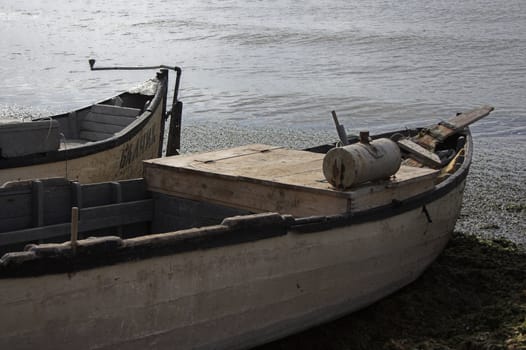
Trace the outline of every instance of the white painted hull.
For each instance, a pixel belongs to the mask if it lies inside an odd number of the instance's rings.
[[[102,150],[99,152],[62,161],[34,165],[0,169],[0,185],[6,182],[43,178],[61,177],[86,183],[92,183],[125,179],[137,178],[142,176],[142,160],[159,157],[159,145],[161,141],[161,129],[163,121],[162,108],[159,107],[140,131],[126,142],[112,148]],[[129,161],[122,161],[127,152],[137,152],[132,154],[133,160]]]
[[[286,235],[245,243],[145,259],[66,274],[59,274],[25,278],[8,278],[0,280],[0,349],[239,349],[257,345],[338,317],[377,301],[416,279],[445,247],[460,211],[464,181],[447,194],[425,205],[432,223],[420,207],[386,219],[310,233],[290,232]]]

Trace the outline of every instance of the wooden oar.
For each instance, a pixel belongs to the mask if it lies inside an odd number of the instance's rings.
[[[405,138],[397,140],[399,147],[410,153],[414,159],[410,159],[408,165],[419,166],[425,165],[436,169],[442,165],[439,157],[434,152],[437,144],[443,141],[447,138],[463,130],[469,125],[481,119],[489,114],[494,108],[490,106],[486,105],[467,112],[459,114],[446,122],[441,122],[429,128],[425,129],[419,134],[411,139]]]
[[[453,135],[462,130],[469,125],[479,120],[488,115],[494,108],[490,106],[486,105],[467,112],[459,114],[446,122],[441,122],[425,130],[424,133],[420,134],[411,140],[430,151],[434,151],[438,143],[443,141],[450,136]]]

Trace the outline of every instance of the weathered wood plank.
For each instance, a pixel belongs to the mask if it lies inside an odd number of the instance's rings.
[[[111,134],[117,133],[123,129],[123,127],[119,125],[107,124],[96,122],[87,121],[83,121],[81,127],[81,133],[84,132],[108,133]]]
[[[57,120],[49,119],[47,120],[42,120],[26,122],[8,122],[0,120],[0,156],[8,158],[53,151],[59,149],[60,137],[60,127]],[[26,141],[31,139],[31,143]]]
[[[0,232],[3,227],[3,220],[4,220],[16,217],[31,217],[32,211],[32,195],[29,193],[21,193],[17,194],[8,195],[4,194],[0,195]]]
[[[91,207],[109,204],[113,203],[113,189],[111,183],[100,183],[96,184],[87,184],[81,186],[82,196],[82,207]]]
[[[31,184],[33,185],[32,190],[33,214],[33,226],[38,227],[44,225],[44,187],[42,181],[36,180]]]
[[[434,151],[437,144],[448,137],[455,134],[476,121],[488,115],[494,108],[486,105],[458,115],[450,119],[444,123],[440,123],[428,129],[425,134],[414,137],[412,140],[431,151]]]
[[[283,147],[272,146],[261,144],[251,144],[243,146],[214,151],[186,156],[187,155],[172,157],[167,157],[156,159],[156,164],[171,166],[187,166],[193,163],[201,163],[205,164],[225,160],[231,158],[241,157],[252,154],[264,153],[269,151],[278,149]]]
[[[78,117],[76,112],[70,112],[68,116],[68,117],[64,119],[67,120],[68,128],[68,132],[66,136],[68,138],[74,139],[78,139],[80,130],[78,121]]]
[[[457,131],[462,129],[471,124],[485,117],[494,110],[494,107],[487,105],[472,110],[458,115],[448,120],[448,123],[453,126],[454,126]]]
[[[401,139],[397,141],[399,147],[408,152],[413,156],[414,156],[420,161],[424,164],[433,167],[441,167],[441,161],[438,155],[426,149],[418,144],[414,142],[409,139]]]
[[[60,224],[38,227],[16,231],[4,232],[0,233],[0,245],[5,245],[28,242],[33,242],[51,238],[56,237],[65,236],[69,234],[70,230],[70,223],[64,223]]]
[[[29,214],[27,215],[14,216],[7,218],[2,218],[0,226],[0,232],[6,232],[24,229],[32,227],[33,223],[33,217]]]
[[[329,215],[367,208],[373,205],[382,205],[389,204],[394,200],[404,200],[406,192],[412,195],[433,188],[437,171],[430,169],[419,169],[407,171],[406,166],[388,180],[365,184],[346,191],[340,191],[333,188],[326,182],[322,172],[323,154],[279,148],[262,145],[249,145],[228,150],[201,154],[172,157],[145,162],[145,179],[150,190],[194,200],[208,201],[212,203],[255,212],[277,212],[296,216]],[[369,196],[369,190],[379,193],[373,200],[367,201],[361,199]],[[409,187],[414,187],[415,191],[405,191]],[[414,182],[422,182],[421,186],[415,186]]]
[[[134,108],[102,104],[96,104],[91,107],[91,112],[94,113],[110,115],[117,116],[131,117],[135,117],[139,115],[141,111],[140,109]]]
[[[118,116],[102,114],[94,113],[89,113],[84,119],[83,123],[89,122],[93,122],[103,124],[113,125],[120,126],[122,130],[122,128],[132,123],[136,118],[134,117]]]
[[[7,231],[16,230],[24,228],[31,227],[33,222],[32,209],[32,195],[31,182],[25,182],[23,183],[11,183],[5,188],[0,188],[0,232]]]
[[[435,170],[427,168],[416,168],[403,165],[390,181],[385,181],[363,184],[355,188],[350,191],[351,201],[351,210],[361,211],[390,204],[394,200],[401,201],[417,195],[434,189],[439,170]]]
[[[123,225],[138,223],[152,220],[153,214],[153,201],[147,200],[109,205],[97,207],[81,209],[79,215],[80,219],[78,228],[79,232],[86,232]],[[0,245],[4,245],[49,239],[64,236],[68,236],[70,232],[71,224],[68,222],[58,224],[0,233]]]
[[[80,214],[79,231],[83,232],[93,230],[147,221],[151,221],[153,216],[153,201],[150,199],[145,200],[107,205],[82,209]]]
[[[247,178],[218,176],[214,176],[188,171],[177,171],[167,168],[159,168],[145,167],[145,176],[150,190],[156,191],[167,194],[195,200],[202,200],[221,205],[257,212],[276,212],[298,216],[305,216],[341,213],[346,211],[348,207],[346,196],[340,196],[338,192],[328,200],[326,196],[296,187],[280,184],[268,183],[264,181],[255,181]]]
[[[150,198],[151,194],[147,190],[146,183],[143,178],[138,179],[134,179],[119,181],[121,185],[122,189],[122,201],[124,202],[140,200]]]
[[[140,114],[140,110],[135,108],[122,107],[110,105],[105,105],[99,104],[91,107],[91,111],[83,119],[80,124],[80,138],[92,141],[98,141],[112,137],[115,133],[120,132],[123,128],[127,126]]]
[[[100,141],[114,136],[114,134],[110,133],[91,132],[87,131],[81,131],[80,134],[80,138],[83,139],[91,141]]]
[[[174,167],[228,176],[241,176],[261,180],[286,182],[292,185],[306,185],[320,189],[329,189],[329,185],[324,181],[321,164],[324,154],[288,149],[280,147],[258,144],[254,144],[234,148],[197,154],[168,157],[145,162],[163,166]],[[289,178],[290,182],[285,181]]]
[[[220,224],[225,217],[250,214],[251,212],[244,210],[222,206],[210,203],[181,198],[174,197],[159,193],[155,194],[155,206],[152,230],[154,232],[166,232],[189,228]]]
[[[56,224],[67,221],[70,221],[72,201],[71,189],[71,185],[69,181],[65,179],[53,179],[56,181],[43,180],[44,187],[43,198],[43,213],[44,217],[43,224],[48,225]]]
[[[113,190],[113,202],[117,204],[122,202],[122,187],[120,183],[118,182],[113,182],[111,183]],[[122,225],[119,225],[117,229],[117,234],[121,237],[123,232]]]

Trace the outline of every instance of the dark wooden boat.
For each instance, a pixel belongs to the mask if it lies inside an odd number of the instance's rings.
[[[0,190],[0,258],[0,304],[4,317],[0,317],[0,349],[242,349],[260,344],[341,316],[367,306],[415,280],[440,253],[448,241],[461,208],[463,192],[473,153],[472,137],[466,125],[492,111],[492,107],[484,107],[430,128],[389,133],[373,140],[352,141],[349,150],[367,153],[382,162],[380,153],[387,136],[397,141],[402,164],[390,177],[358,182],[346,187],[349,168],[338,174],[345,158],[329,164],[333,172],[323,173],[329,153],[340,152],[334,145],[324,145],[303,151],[263,145],[249,145],[221,151],[146,160],[143,179],[85,184],[59,178],[12,184]]]
[[[0,121],[0,186],[6,182],[37,178],[61,177],[86,183],[117,180],[140,177],[142,173],[142,160],[161,156],[167,111],[168,71],[163,69],[152,79],[133,89],[79,110],[49,117],[28,121]],[[182,105],[177,99],[180,70],[177,71],[172,120],[180,122]],[[175,128],[170,136],[177,144],[179,128]],[[172,155],[177,145],[171,144],[170,148]]]

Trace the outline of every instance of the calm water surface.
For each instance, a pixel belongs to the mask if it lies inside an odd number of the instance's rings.
[[[221,0],[140,1],[58,0],[53,2],[0,0],[0,88],[0,113],[2,117],[23,116],[64,111],[88,104],[127,88],[151,76],[153,72],[89,72],[87,58],[96,58],[99,65],[180,65],[183,69],[181,98],[185,104],[184,118],[187,123],[204,123],[211,120],[234,122],[247,126],[269,126],[305,129],[333,129],[330,111],[335,109],[348,130],[367,127],[373,131],[437,120],[483,104],[492,104],[497,111],[473,128],[476,133],[490,135],[512,135],[524,140],[526,128],[526,2],[522,0],[432,0],[385,1],[325,0],[312,1],[272,0],[261,1]]]

